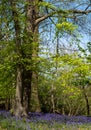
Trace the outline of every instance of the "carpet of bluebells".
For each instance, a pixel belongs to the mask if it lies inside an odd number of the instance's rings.
[[[25,119],[27,118],[21,118],[15,117],[10,114],[10,112],[4,111],[0,111],[0,130],[91,130],[91,117],[81,116],[68,116],[57,114],[49,113],[43,114],[45,113],[29,113],[29,118]]]

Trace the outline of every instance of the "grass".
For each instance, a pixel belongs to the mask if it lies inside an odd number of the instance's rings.
[[[57,114],[50,114],[34,113],[30,113],[30,119],[18,118],[10,115],[10,113],[5,111],[1,111],[3,112],[0,112],[0,130],[91,130],[91,117],[79,116],[75,117],[77,116],[68,117],[70,116],[65,116]]]

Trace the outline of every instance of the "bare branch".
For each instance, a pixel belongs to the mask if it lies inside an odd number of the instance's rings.
[[[87,15],[87,14],[91,13],[91,10],[76,10],[72,9],[70,10],[58,10],[51,12],[50,13],[43,16],[37,19],[36,18],[35,25],[37,25],[44,20],[56,14],[63,14],[66,15],[64,14],[68,15],[69,18],[69,15],[73,13],[74,14],[83,14]]]
[[[87,14],[91,13],[91,10],[68,10],[68,12],[73,13],[86,14]]]
[[[57,14],[57,11],[53,11],[55,12],[52,12],[43,16],[39,18],[35,21],[35,25],[39,24],[39,23],[48,18],[54,15],[55,14]]]

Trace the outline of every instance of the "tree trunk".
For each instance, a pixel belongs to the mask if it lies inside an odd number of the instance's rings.
[[[54,86],[52,82],[51,93],[51,98],[52,108],[52,112],[55,113],[55,106],[54,93]]]
[[[16,95],[15,104],[14,115],[17,116],[23,116],[23,111],[22,100],[21,96],[22,88],[22,73],[20,68],[17,68],[17,75],[16,88]]]
[[[35,22],[38,16],[38,7],[34,4],[39,2],[37,1],[39,0],[27,0],[28,3],[32,3],[31,5],[29,4],[27,8],[27,31],[32,37],[32,76],[31,91],[31,98],[30,103],[31,105],[30,110],[34,112],[39,112],[41,111],[39,102],[38,93],[38,72],[37,68],[36,64],[37,65],[38,49],[39,45],[38,40],[38,25],[35,26]]]
[[[39,102],[38,91],[38,77],[36,72],[33,72],[32,77],[31,91],[31,100],[30,101],[31,105],[31,109],[29,109],[33,112],[40,112],[41,111]]]
[[[36,112],[40,112],[41,110],[39,101],[38,92],[38,68],[37,64],[38,52],[39,45],[38,40],[39,42],[38,37],[38,27],[36,27],[34,31],[34,35],[33,39],[34,45],[32,49],[33,53],[32,54],[32,60],[34,61],[33,64],[32,80],[31,87],[31,102],[30,100],[31,104],[31,111]]]
[[[86,104],[87,116],[91,115],[90,114],[90,108],[88,98],[89,97],[85,94],[87,93],[84,93],[84,97],[85,97]]]
[[[28,3],[26,7],[26,13],[25,34],[25,38],[23,42],[22,43],[20,42],[24,39],[21,40],[20,33],[21,35],[21,30],[19,18],[18,12],[19,14],[16,4],[16,0],[12,0],[14,1],[11,1],[12,13],[14,23],[15,33],[16,46],[17,60],[17,71],[16,78],[17,76],[16,85],[16,95],[15,104],[14,115],[17,116],[28,116],[29,106],[30,108],[30,93],[31,95],[31,110],[40,112],[40,108],[38,96],[38,76],[36,72],[33,68],[37,69],[34,62],[36,61],[38,54],[38,25],[35,26],[35,22],[37,18],[38,13],[38,9],[36,5],[34,4],[39,1],[37,0],[26,0],[27,4]],[[22,44],[26,45],[29,47],[30,45],[30,48],[29,53],[25,52],[21,49]],[[21,59],[25,59],[25,61],[22,65]],[[32,66],[31,69],[27,69],[26,65],[27,66]],[[31,63],[30,65],[26,60],[27,59],[32,62]],[[32,82],[31,84],[31,80],[32,78]]]
[[[6,98],[5,101],[5,110],[10,110],[10,98]]]
[[[21,40],[20,36],[21,30],[19,23],[19,18],[17,9],[16,4],[16,0],[10,1],[11,3],[12,11],[12,15],[14,23],[15,35],[16,50],[17,56],[18,57],[17,60],[17,68],[16,72],[17,70],[16,75],[16,91],[15,104],[14,111],[13,109],[14,113],[12,113],[16,116],[20,116],[19,117],[23,116],[27,116],[27,111],[23,108],[22,101],[22,88],[23,90],[22,81],[22,75],[23,69],[22,71],[23,67],[22,69],[21,58]]]
[[[31,82],[32,74],[30,70],[29,71],[24,69],[23,76],[22,74],[23,80],[22,78],[23,82],[22,80],[23,84],[22,98],[23,106],[27,113],[28,113],[30,109],[29,110],[30,106],[30,101],[31,87]]]
[[[87,116],[91,115],[90,114],[90,107],[88,97],[85,91],[84,85],[82,88],[83,90],[83,92],[85,99],[86,104]]]

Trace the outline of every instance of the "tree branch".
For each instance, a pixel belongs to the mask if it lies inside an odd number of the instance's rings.
[[[83,14],[87,15],[87,14],[91,13],[91,10],[59,10],[51,12],[50,13],[43,16],[37,19],[36,19],[35,23],[35,27],[37,25],[44,20],[56,14],[67,14],[68,15],[73,13],[74,14]]]
[[[56,14],[60,14],[58,13],[62,14],[60,13],[65,14],[68,12],[64,10],[56,10],[58,11],[53,11],[48,14],[45,15],[37,19],[36,18],[35,25],[36,25],[43,21],[44,20]]]
[[[69,13],[76,13],[79,14],[77,13],[82,14],[87,14],[91,13],[91,10],[68,10]]]

